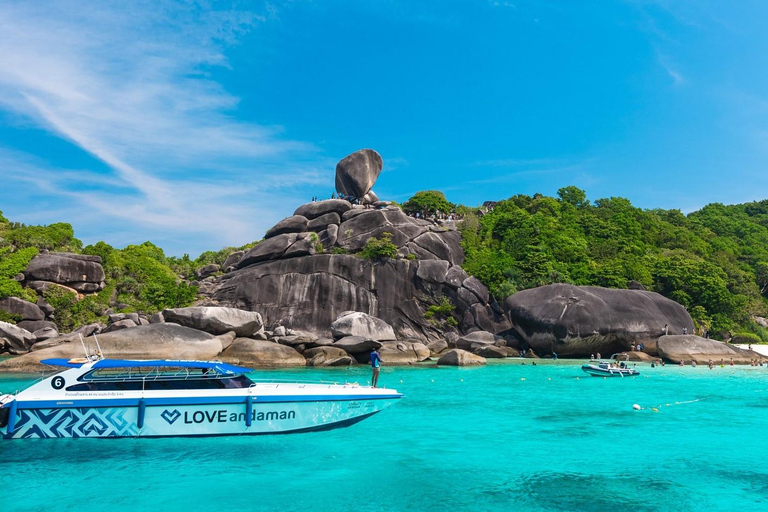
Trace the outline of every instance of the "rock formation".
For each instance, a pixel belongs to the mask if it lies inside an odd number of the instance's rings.
[[[104,353],[111,358],[122,359],[162,359],[169,358],[180,359],[209,360],[214,359],[233,341],[234,333],[217,337],[207,333],[171,323],[165,323],[128,328],[104,334],[98,335],[98,341]],[[48,358],[64,358],[83,357],[83,349],[78,336],[69,335],[60,338],[45,341],[49,347],[3,361],[0,365],[0,369],[7,371],[38,371],[42,365],[38,361]],[[95,343],[87,339],[90,349],[95,349]]]
[[[368,202],[372,203],[378,200],[375,195],[366,197],[371,190],[383,167],[383,161],[379,153],[371,149],[363,149],[347,156],[338,163],[336,169],[336,191],[347,196],[361,199],[365,198]]]
[[[222,307],[190,307],[186,308],[167,309],[162,312],[165,322],[171,322],[213,334],[223,334],[232,330],[238,336],[251,336],[263,328],[262,316],[257,312],[244,311],[239,309]]]
[[[442,355],[437,362],[438,366],[468,366],[485,365],[486,362],[485,358],[471,353],[461,349],[452,349]]]
[[[63,285],[82,293],[91,293],[96,292],[104,288],[105,274],[99,256],[82,255],[67,253],[44,252],[35,256],[24,271],[25,284],[33,288],[41,287],[41,284],[31,284],[37,282],[47,282]]]
[[[679,363],[682,359],[687,365],[694,361],[698,364],[707,364],[710,359],[716,364],[724,363],[729,365],[732,360],[736,364],[748,364],[754,360],[764,361],[768,359],[754,351],[744,350],[729,344],[693,335],[668,335],[659,337],[657,344],[658,353],[666,361],[672,363]]]
[[[35,304],[19,298],[13,297],[9,297],[0,299],[0,310],[6,311],[8,313],[19,317],[25,321],[39,321],[44,320],[45,315],[41,308]]]
[[[626,290],[595,287],[582,287],[564,284],[555,284],[517,292],[504,302],[514,328],[511,342],[532,348],[539,354],[550,354],[554,352],[563,357],[583,357],[598,352],[609,354],[629,350],[631,345],[657,338],[665,333],[665,325],[669,334],[681,334],[684,328],[693,333],[693,321],[683,306],[656,293],[640,290]]]
[[[238,338],[218,357],[223,361],[248,367],[271,367],[306,366],[306,360],[300,353],[291,347],[269,341],[259,340],[248,338]]]
[[[312,202],[298,207],[292,216],[280,222],[268,231],[266,239],[244,253],[231,271],[212,280],[206,304],[232,307],[260,312],[267,326],[279,323],[324,336],[341,312],[347,311],[363,313],[380,319],[393,327],[395,339],[417,338],[426,341],[441,339],[455,322],[458,332],[465,333],[477,330],[496,332],[508,329],[510,325],[502,310],[490,297],[485,286],[462,270],[463,255],[460,232],[429,221],[408,216],[398,207],[383,203],[378,206],[353,204],[342,198]],[[369,193],[381,169],[381,157],[373,150],[362,150],[343,159],[337,167],[337,189],[347,196],[362,197]],[[355,254],[364,248],[369,240],[383,237],[387,232],[397,249],[397,258],[377,261],[364,260]],[[446,296],[455,307],[451,323],[446,318],[428,319],[424,316],[430,306],[437,304]]]
[[[342,313],[331,325],[331,332],[335,338],[343,338],[349,336],[355,336],[376,341],[397,340],[393,328],[385,322],[379,319],[364,313],[351,311]]]

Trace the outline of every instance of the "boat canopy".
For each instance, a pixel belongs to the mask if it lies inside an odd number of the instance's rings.
[[[212,369],[220,374],[238,374],[247,373],[252,370],[248,368],[239,367],[218,361],[200,361],[178,360],[124,360],[102,359],[95,362],[92,366],[93,369],[116,368],[154,368],[169,367],[203,369]],[[88,361],[71,360],[62,358],[53,358],[42,360],[41,363],[52,366],[59,366],[73,368],[79,368]]]

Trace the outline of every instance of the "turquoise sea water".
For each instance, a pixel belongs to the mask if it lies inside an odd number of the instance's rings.
[[[571,510],[605,511],[630,507],[633,511],[768,510],[768,367],[691,368],[639,366],[644,375],[636,378],[593,379],[580,371],[580,361],[541,361],[537,367],[510,360],[472,369],[422,367],[382,369],[381,383],[405,393],[406,398],[383,412],[350,428],[318,433],[269,436],[189,439],[45,440],[0,441],[0,469],[4,488],[0,496],[0,511],[74,510],[85,511],[139,510],[186,511],[192,510],[325,511],[400,511]],[[259,372],[260,377],[312,379],[366,382],[370,373],[366,367],[346,369],[311,369]],[[29,376],[0,376],[0,392],[12,391],[29,381]],[[658,406],[659,411],[631,409],[635,403],[647,408]]]

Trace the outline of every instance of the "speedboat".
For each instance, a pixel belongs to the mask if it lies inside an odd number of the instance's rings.
[[[350,426],[381,411],[403,396],[395,390],[347,384],[262,381],[252,380],[247,374],[252,370],[216,361],[152,360],[116,360],[92,356],[78,359],[48,359],[40,362],[64,369],[41,380],[15,395],[0,395],[0,437],[4,439],[33,438],[213,436],[291,433],[318,431]]]
[[[630,359],[626,354],[614,354],[609,361],[600,361],[596,364],[583,364],[581,368],[587,374],[597,377],[616,377],[635,376],[640,375],[640,372],[634,368],[631,368],[625,363]],[[623,355],[625,359],[620,358]]]

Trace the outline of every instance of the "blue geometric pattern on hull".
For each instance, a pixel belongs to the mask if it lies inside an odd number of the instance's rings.
[[[5,435],[4,438],[44,438],[117,437],[134,436],[139,433],[135,423],[127,421],[123,416],[128,409],[113,408],[107,409],[71,408],[46,410],[42,409],[22,409],[18,411],[18,417],[13,436]]]

